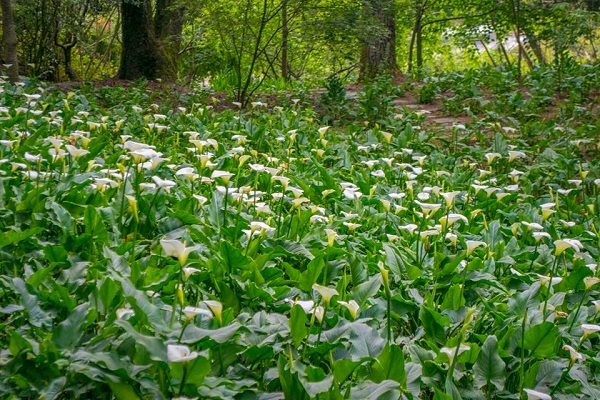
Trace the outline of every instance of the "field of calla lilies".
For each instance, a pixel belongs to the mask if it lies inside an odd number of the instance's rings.
[[[322,124],[322,115],[307,101],[293,97],[278,104],[253,103],[247,110],[220,107],[209,95],[181,94],[176,105],[157,99],[144,88],[79,88],[69,92],[31,84],[15,86],[3,84],[0,101],[0,397],[10,399],[310,399],[600,399],[600,280],[598,276],[600,215],[599,121],[587,99],[566,95],[549,117],[541,118],[550,101],[542,90],[520,98],[512,85],[464,95],[484,78],[451,74],[432,82],[441,94],[446,84],[466,89],[444,100],[447,111],[466,103],[471,120],[445,127],[427,123],[427,113],[408,108],[387,110],[378,121],[356,118],[345,124]],[[574,77],[571,82],[587,82],[590,78]]]

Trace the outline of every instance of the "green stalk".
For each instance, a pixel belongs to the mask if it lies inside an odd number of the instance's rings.
[[[284,194],[282,191],[282,195],[280,199],[279,200],[278,214],[277,221],[277,236],[280,236],[280,231],[282,219],[283,206],[283,202]]]
[[[228,205],[228,197],[229,187],[228,182],[225,187],[226,191],[225,192],[224,203],[223,222],[223,227],[226,227],[226,222],[227,217],[226,217]]]
[[[563,372],[560,377],[558,381],[553,388],[550,393],[550,396],[554,395],[554,394],[559,388],[561,383],[566,376],[567,376],[571,369],[574,364],[572,360],[569,364],[569,365]]]
[[[571,334],[570,333],[578,317],[578,315],[580,311],[580,309],[585,299],[588,292],[588,290],[587,288],[584,292],[580,301],[578,304],[574,317],[568,329],[567,333]]]
[[[536,257],[535,256],[536,253],[539,245],[539,241],[536,241],[535,247],[533,253],[534,256],[533,257],[531,260],[529,267],[530,271],[533,266],[534,261]]]
[[[386,309],[387,315],[387,341],[388,345],[390,344],[392,339],[391,320],[391,293],[388,293],[386,297],[387,297],[387,311]]]
[[[254,234],[254,232],[251,232],[251,234],[248,239],[248,242],[245,249],[244,256],[247,256],[248,251]],[[231,272],[230,270],[229,272]]]
[[[527,308],[525,311],[521,328],[521,336],[522,334],[521,341],[520,369],[519,374],[520,377],[519,390],[520,395],[523,391],[524,382],[525,378],[524,361],[524,355],[525,351],[524,346],[525,328],[528,312]]]
[[[464,290],[466,279],[466,278],[468,267],[470,256],[469,254],[466,259],[466,262],[464,270],[463,268],[462,279],[462,283],[460,295],[459,299],[464,297]]]
[[[453,375],[457,360],[459,354],[460,346],[462,343],[462,338],[463,340],[462,334],[463,333],[459,332],[459,338],[456,347],[454,355],[448,371],[447,379],[449,379],[453,382]]]
[[[177,343],[180,344],[185,330],[189,324],[191,320],[192,319],[186,319],[186,320],[183,325],[182,328],[181,332],[178,338]]]
[[[161,187],[158,187],[157,190],[154,195],[149,206],[148,213],[147,211],[146,217],[149,222],[150,219],[150,213],[154,205],[158,195],[161,189]]]
[[[122,182],[123,184],[123,188],[121,196],[121,203],[119,219],[119,230],[122,234],[123,226],[124,203],[125,199],[126,191],[127,177],[129,176],[129,172],[131,168],[131,164],[129,164],[125,174]]]
[[[183,364],[183,373],[179,388],[179,396],[181,396],[182,395],[186,379],[187,378],[188,366],[187,362],[186,362],[184,363]]]
[[[551,272],[550,278],[548,284],[547,296],[544,302],[543,313],[542,313],[544,323],[546,320],[546,315],[547,304],[550,297],[550,292],[551,290],[553,277],[555,276],[557,267],[558,267],[558,262],[559,256],[555,257],[555,258]]]
[[[319,328],[316,345],[316,347],[318,347],[320,343],[321,333],[322,335],[323,324],[325,323],[327,311],[328,311],[328,302],[325,302],[324,306],[323,321],[320,323]]]

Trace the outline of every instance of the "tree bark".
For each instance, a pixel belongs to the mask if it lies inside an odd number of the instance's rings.
[[[19,71],[17,47],[18,42],[17,41],[16,31],[12,7],[11,0],[1,0],[3,35],[3,40],[4,56],[7,64],[11,64],[8,70],[8,76],[11,83],[19,82]]]
[[[154,21],[155,38],[163,47],[165,55],[165,64],[161,67],[162,71],[163,79],[171,80],[175,80],[177,76],[177,67],[181,44],[184,19],[184,8],[175,4],[177,0],[157,0]]]
[[[367,0],[363,3],[369,15],[379,22],[383,31],[381,34],[373,35],[364,41],[360,62],[360,70],[359,79],[362,81],[372,79],[380,73],[386,72],[391,73],[397,71],[398,68],[396,60],[395,41],[396,37],[395,14],[395,8],[393,0]]]
[[[67,76],[70,81],[74,81],[78,80],[77,74],[72,66],[72,49],[76,46],[77,42],[77,38],[74,38],[71,33],[67,34],[67,43],[60,43],[58,40],[59,33],[57,30],[55,33],[55,44],[63,50],[64,62],[64,66],[65,72]]]
[[[281,74],[284,79],[287,83],[290,79],[288,60],[288,40],[289,32],[287,10],[287,4],[288,0],[283,0],[282,5],[281,13],[282,21],[282,37],[281,60]]]
[[[150,80],[160,78],[168,81],[176,79],[173,72],[168,66],[167,57],[163,47],[156,38],[152,21],[152,11],[150,0],[141,0],[134,2],[130,0],[121,0],[122,17],[121,21],[122,37],[122,55],[117,78],[128,80],[133,80],[145,78]]]

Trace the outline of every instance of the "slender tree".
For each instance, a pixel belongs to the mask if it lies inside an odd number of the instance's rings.
[[[19,71],[17,47],[17,38],[11,0],[1,0],[3,32],[3,39],[4,55],[6,62],[10,65],[8,69],[8,74],[9,80],[13,83],[19,81]]]

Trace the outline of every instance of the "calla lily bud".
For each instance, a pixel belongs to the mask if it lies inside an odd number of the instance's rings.
[[[214,316],[217,320],[219,326],[222,326],[222,316],[223,306],[220,302],[212,300],[205,300],[204,302],[209,309],[210,309]]]
[[[315,283],[312,288],[318,292],[322,297],[326,305],[329,305],[332,298],[334,296],[339,294],[336,289],[331,288],[317,284]]]
[[[385,289],[387,297],[388,295],[389,297],[391,293],[389,283],[389,270],[385,268],[382,262],[379,262],[378,264],[381,276],[381,279]]]

